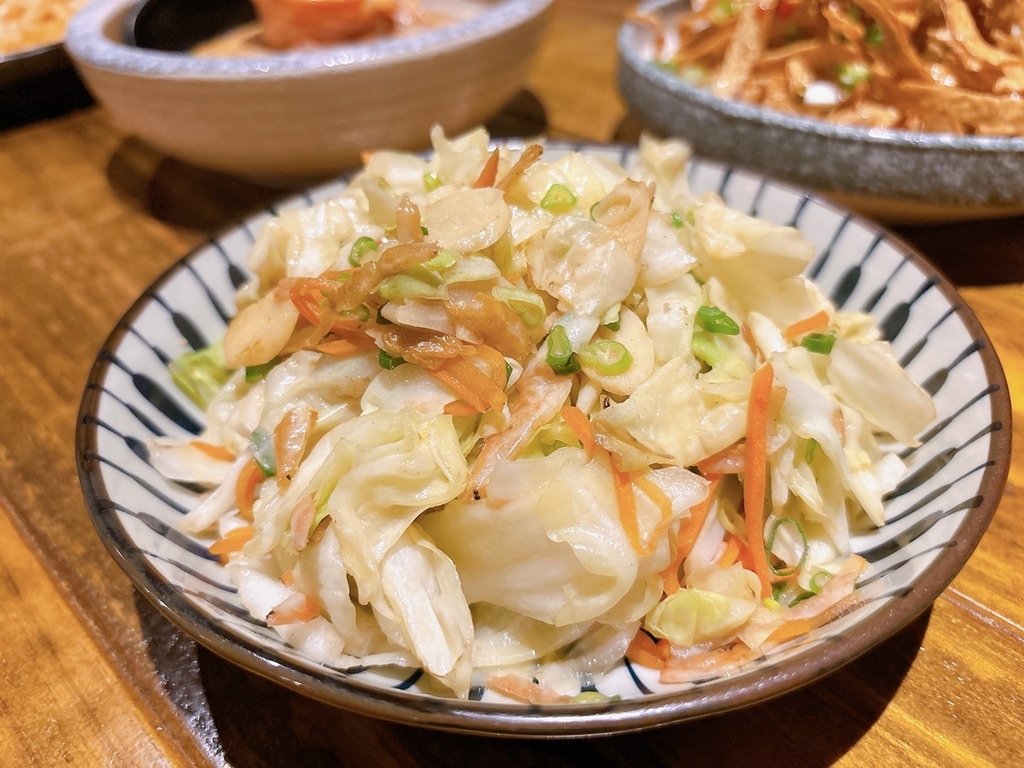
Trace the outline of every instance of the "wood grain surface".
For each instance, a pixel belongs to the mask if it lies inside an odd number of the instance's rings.
[[[369,719],[326,707],[241,670],[196,646],[135,593],[92,529],[77,481],[74,440],[78,404],[94,356],[119,317],[156,276],[193,246],[280,192],[188,167],[121,133],[96,106],[0,131],[0,509],[0,765],[232,766],[603,765],[621,766],[720,765],[1016,765],[1024,754],[1024,482],[1020,450],[1013,454],[1007,491],[988,532],[959,576],[926,614],[878,648],[816,684],[754,708],[640,734],[591,739],[532,742],[449,735]],[[496,134],[537,133],[599,141],[634,138],[639,126],[615,93],[615,33],[631,3],[620,0],[559,0],[525,93],[491,124]],[[1024,388],[1024,218],[898,230],[956,282],[999,352],[1015,401]],[[1014,442],[1020,447],[1024,422],[1014,402]]]

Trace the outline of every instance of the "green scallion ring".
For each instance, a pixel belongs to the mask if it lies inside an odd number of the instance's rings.
[[[718,333],[728,335],[738,335],[740,331],[739,325],[720,308],[706,305],[703,305],[697,309],[697,320],[705,331],[712,333]]]

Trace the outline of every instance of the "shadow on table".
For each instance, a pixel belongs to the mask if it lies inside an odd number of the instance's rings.
[[[169,699],[209,754],[222,764],[247,768],[282,766],[361,766],[379,764],[385,755],[389,765],[421,765],[552,766],[574,764],[593,766],[754,765],[770,760],[774,765],[825,766],[836,761],[860,740],[882,714],[903,681],[920,648],[930,617],[929,611],[885,643],[822,680],[774,700],[736,712],[640,733],[587,739],[531,740],[459,735],[379,721],[321,704],[244,670],[199,647],[139,596],[136,601],[149,652]]]
[[[212,235],[298,191],[325,182],[327,178],[306,180],[291,186],[273,186],[203,169],[167,156],[135,137],[123,141],[108,163],[107,176],[114,191],[130,205],[170,226]],[[494,139],[538,135],[545,131],[547,123],[542,103],[531,92],[523,91],[485,125]]]

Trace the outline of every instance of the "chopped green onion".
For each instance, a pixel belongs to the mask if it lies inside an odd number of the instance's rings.
[[[604,323],[604,327],[605,327],[614,332],[620,331],[621,327],[621,323],[618,319],[610,322]]]
[[[425,226],[421,226],[420,228],[422,233],[425,237],[429,235],[429,231],[427,227]]]
[[[673,212],[672,217],[672,226],[677,229],[681,228],[683,226],[684,222],[682,215],[678,212]]]
[[[540,203],[542,209],[555,213],[563,213],[572,209],[577,204],[577,197],[569,188],[562,184],[556,183],[551,186]]]
[[[671,59],[667,59],[665,60],[656,60],[652,62],[656,68],[671,74],[675,74],[678,69],[677,63]]]
[[[572,347],[565,328],[560,325],[553,325],[547,339],[547,352],[546,361],[555,373],[561,375],[569,375],[580,370],[580,363],[573,354]]]
[[[769,532],[765,545],[766,552],[770,555],[774,546],[775,539],[778,529],[783,525],[789,525],[794,526],[802,542],[802,547],[798,563],[794,566],[788,568],[778,569],[769,561],[769,568],[774,575],[783,577],[793,575],[801,569],[806,562],[808,554],[808,543],[804,530],[799,522],[791,518],[780,518],[775,520]]]
[[[433,172],[428,172],[423,175],[423,181],[427,191],[432,191],[440,187],[442,183],[437,174]]]
[[[372,238],[364,236],[359,238],[353,243],[349,256],[349,262],[353,267],[357,267],[361,266],[364,256],[367,251],[376,251],[378,248],[378,243]]]
[[[536,327],[547,317],[547,308],[542,298],[536,293],[523,289],[494,286],[491,291],[493,297],[505,303],[518,314],[529,327]]]
[[[250,441],[253,452],[254,458],[265,477],[271,477],[277,473],[274,451],[273,437],[271,433],[261,427],[252,431]]]
[[[427,299],[443,299],[448,295],[442,279],[435,273],[418,265],[407,271],[412,274],[401,273],[392,275],[379,282],[375,292],[386,301],[399,301],[416,298]]]
[[[422,263],[422,266],[432,270],[447,269],[455,265],[459,257],[459,253],[449,249],[442,249],[436,256]]]
[[[583,347],[579,353],[579,359],[582,365],[595,369],[603,375],[615,375],[625,372],[632,365],[633,359],[631,354],[625,346],[618,341],[610,340],[599,340]]]
[[[869,46],[876,48],[880,48],[884,43],[884,33],[878,23],[874,21],[867,31],[865,37],[865,43]]]
[[[704,330],[710,333],[719,333],[729,335],[737,335],[741,332],[738,324],[722,310],[716,307],[704,305],[698,308],[697,313],[697,319]]]
[[[382,349],[378,349],[378,362],[380,367],[386,370],[393,370],[406,362],[401,356],[393,356]]]
[[[826,571],[817,571],[812,577],[809,584],[810,590],[816,594],[818,594],[824,586],[833,576],[832,574]]]
[[[275,359],[270,362],[254,366],[247,366],[245,369],[245,383],[254,383],[262,378],[281,361],[279,359]]]
[[[804,458],[805,462],[809,464],[813,461],[819,443],[813,438],[809,438],[805,447]]]
[[[207,408],[212,400],[223,387],[231,376],[231,371],[226,369],[222,347],[219,343],[202,349],[184,353],[168,365],[168,370],[175,385],[191,400],[202,408]]]
[[[848,92],[852,91],[859,85],[867,82],[870,78],[870,71],[867,65],[862,62],[854,62],[850,64],[842,64],[837,67],[837,75],[838,81],[842,88]]]
[[[732,1],[733,0],[718,0],[711,13],[711,19],[713,23],[719,23],[723,22],[737,13],[737,10]]]
[[[601,703],[612,702],[622,700],[620,695],[609,696],[594,690],[591,691],[583,691],[572,697],[572,703]]]
[[[506,359],[505,363],[506,373],[506,387],[512,375],[513,369],[509,362]]]
[[[827,333],[810,333],[804,336],[800,342],[801,346],[813,353],[826,355],[830,353],[834,345],[837,336],[833,330]]]

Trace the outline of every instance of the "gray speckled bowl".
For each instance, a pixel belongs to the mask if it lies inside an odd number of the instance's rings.
[[[420,33],[312,49],[233,58],[203,58],[188,54],[139,48],[123,43],[121,22],[138,0],[94,0],[71,19],[65,44],[86,84],[120,127],[168,154],[203,167],[243,176],[284,181],[330,175],[358,164],[361,151],[380,148],[422,149],[432,123],[439,123],[450,133],[466,130],[496,114],[521,88],[553,0],[477,0],[483,11],[466,20]]]
[[[861,212],[889,222],[935,221],[1013,215],[1024,211],[1024,137],[963,136],[848,127],[782,113],[746,103],[719,98],[705,90],[685,84],[679,78],[654,65],[655,37],[652,26],[627,20],[618,36],[620,90],[625,101],[646,123],[657,131],[686,138],[701,156],[729,162],[821,192]],[[676,0],[654,0],[640,4],[639,12],[667,17],[689,8],[689,3]]]

